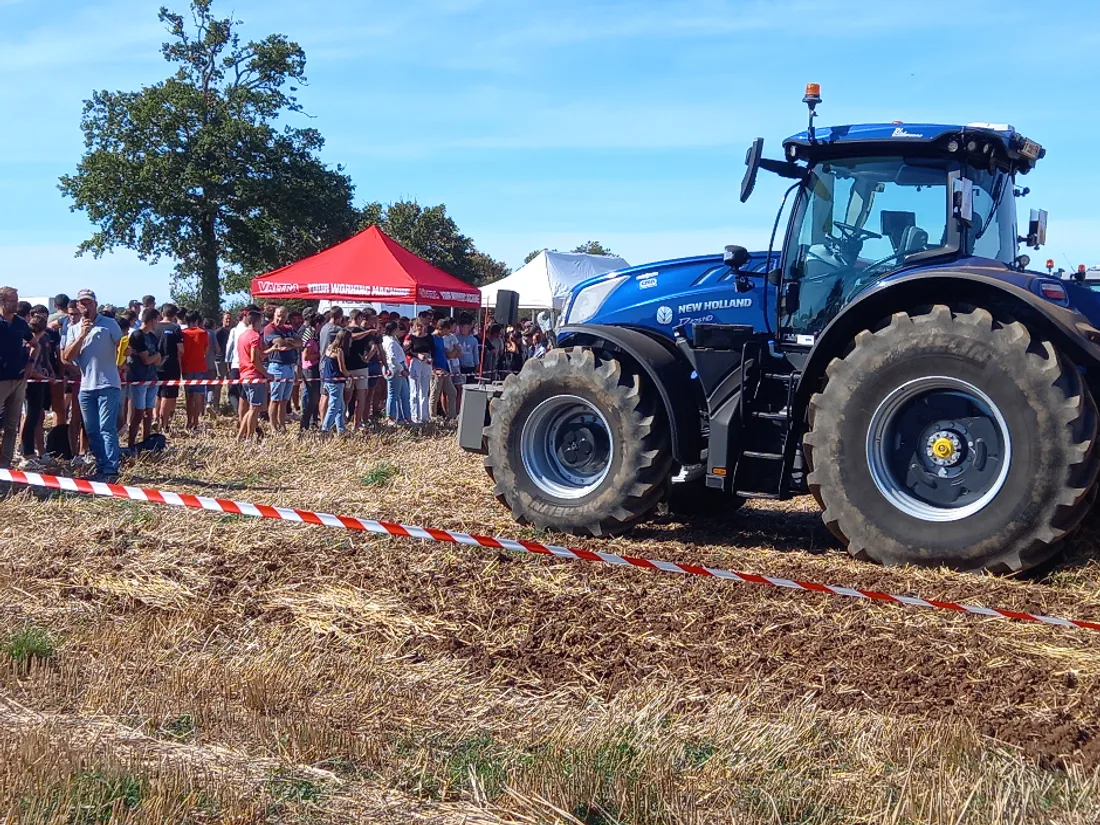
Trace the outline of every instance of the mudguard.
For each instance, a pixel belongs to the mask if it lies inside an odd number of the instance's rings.
[[[882,282],[853,301],[822,331],[802,366],[803,377],[796,398],[797,408],[804,411],[811,395],[818,389],[821,377],[832,359],[842,355],[859,332],[895,312],[908,310],[923,305],[959,302],[983,306],[993,311],[1001,309],[1033,328],[1037,328],[1080,366],[1100,367],[1100,333],[1085,315],[1072,308],[1048,301],[1021,285],[982,271],[944,268],[930,271],[925,269]]]
[[[682,465],[700,464],[702,441],[700,426],[700,411],[697,399],[699,390],[691,378],[691,368],[678,353],[671,351],[666,344],[643,332],[625,327],[594,324],[561,327],[556,334],[557,345],[561,347],[580,346],[600,346],[602,342],[609,343],[626,354],[640,366],[660,394],[668,419],[673,457]]]

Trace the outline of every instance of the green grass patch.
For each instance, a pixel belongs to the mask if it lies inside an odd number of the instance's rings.
[[[316,782],[287,772],[280,771],[273,775],[267,782],[267,788],[272,798],[279,802],[288,803],[300,803],[317,801],[325,794],[322,786]]]
[[[387,485],[396,476],[400,474],[400,469],[396,464],[386,461],[382,461],[374,464],[361,479],[361,484],[366,487],[382,487]]]
[[[618,781],[632,784],[636,782],[639,775],[641,754],[634,740],[634,730],[629,726],[624,726],[614,738],[599,745],[593,752],[586,754],[574,753],[573,758],[580,764],[584,764],[607,785],[612,785]]]
[[[401,766],[398,783],[402,790],[421,798],[436,801],[455,798],[471,791],[471,777],[485,798],[494,799],[500,796],[513,775],[532,764],[535,758],[532,752],[499,742],[490,731],[480,731],[462,738],[434,735],[424,737],[411,734],[397,738],[393,743],[392,753],[396,763]]]
[[[183,713],[166,721],[162,729],[163,733],[170,738],[182,742],[192,739],[196,730],[196,724],[193,716],[189,713]]]
[[[27,626],[6,636],[0,644],[0,650],[16,665],[24,668],[30,666],[32,662],[38,661],[43,662],[53,659],[56,654],[56,643],[46,629],[31,626]]]
[[[78,774],[74,777],[69,808],[70,814],[68,821],[74,825],[93,825],[93,823],[105,823],[112,820],[114,808],[119,807],[125,810],[133,810],[140,804],[145,794],[145,784],[143,780],[130,774],[109,775],[99,771],[90,771]]]
[[[446,759],[446,781],[448,785],[463,787],[469,783],[471,773],[488,798],[494,799],[502,792],[506,783],[511,755],[509,750],[495,742],[491,733],[483,732],[460,741]]]
[[[123,821],[129,812],[138,808],[149,793],[146,780],[130,774],[114,774],[96,770],[85,770],[69,775],[33,796],[25,795],[18,799],[19,818],[11,820],[32,823],[64,823],[68,825],[99,825],[103,823]]]
[[[685,742],[681,763],[684,767],[688,767],[694,769],[700,769],[713,757],[717,749],[713,743],[701,740],[694,740]]]

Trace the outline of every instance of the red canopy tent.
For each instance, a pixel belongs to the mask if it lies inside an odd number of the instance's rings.
[[[354,301],[382,300],[389,303],[471,307],[480,307],[480,290],[450,275],[407,250],[374,225],[336,246],[252,280],[251,291],[256,298],[285,299],[320,299]]]

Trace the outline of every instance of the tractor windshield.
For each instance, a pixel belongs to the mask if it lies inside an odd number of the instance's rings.
[[[781,327],[793,334],[816,335],[858,293],[884,276],[921,257],[948,251],[951,167],[942,161],[928,158],[874,157],[819,163],[812,167],[796,205],[784,260],[786,276],[796,286],[788,292]]]

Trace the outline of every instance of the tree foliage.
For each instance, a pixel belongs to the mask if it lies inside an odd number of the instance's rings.
[[[614,253],[600,242],[590,240],[569,251],[573,253],[580,253],[596,255],[613,255]],[[550,251],[544,248],[535,250],[529,253],[524,260],[524,264],[528,263],[544,251]]]
[[[461,233],[455,221],[447,214],[445,204],[423,207],[415,201],[404,200],[385,205],[375,202],[367,204],[361,211],[360,222],[361,229],[375,224],[388,235],[414,253],[448,273],[470,284],[479,285],[500,279],[510,273],[510,269],[503,263],[478,250],[471,238]]]
[[[598,241],[589,240],[570,251],[574,253],[581,253],[595,255],[613,255],[614,253],[608,248]]]
[[[355,229],[358,214],[352,205],[353,185],[340,167],[329,169],[316,157],[324,142],[317,129],[277,127],[277,118],[303,110],[295,95],[305,80],[305,53],[281,33],[243,43],[238,32],[241,21],[213,16],[210,0],[191,0],[191,21],[162,7],[158,15],[171,36],[161,53],[177,69],[170,78],[134,92],[96,91],[85,103],[81,124],[87,149],[74,174],[61,177],[60,190],[73,201],[72,211],[85,211],[97,229],[77,250],[98,256],[117,247],[127,247],[151,263],[168,256],[176,261],[175,277],[181,292],[196,294],[203,312],[216,313],[223,291],[246,289],[249,277],[291,262],[347,238]]]

